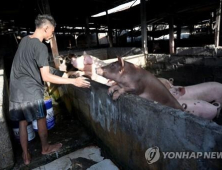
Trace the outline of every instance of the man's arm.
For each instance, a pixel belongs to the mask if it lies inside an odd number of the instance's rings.
[[[63,76],[65,73],[66,72],[59,69],[57,69],[53,67],[49,66],[49,70],[51,74],[61,77],[63,77]]]
[[[72,84],[78,87],[90,88],[90,84],[87,80],[86,82],[86,78],[82,77],[74,78],[76,79],[70,78],[66,78],[57,76],[50,73],[50,71],[49,66],[44,66],[40,68],[40,70],[43,81],[52,83],[57,84]]]

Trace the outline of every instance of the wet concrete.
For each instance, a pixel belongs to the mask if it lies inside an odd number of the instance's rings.
[[[56,169],[67,170],[72,170],[70,169],[77,170],[105,170],[103,169],[110,170],[118,170],[119,168],[109,159],[107,159],[101,155],[101,148],[100,148],[96,146],[88,146],[90,147],[85,147],[76,151],[66,155],[47,164],[34,169],[32,170],[43,170],[41,169],[48,170]]]
[[[16,141],[14,141],[15,164],[13,168],[13,170],[22,169],[20,170],[25,169],[26,170],[35,168],[53,161],[54,160],[65,155],[74,151],[80,148],[85,148],[83,147],[95,145],[97,144],[93,135],[88,133],[87,131],[78,119],[67,113],[64,107],[62,107],[60,111],[61,112],[59,118],[57,117],[59,120],[52,129],[48,131],[49,136],[48,138],[50,143],[55,143],[60,142],[64,145],[63,146],[58,152],[59,153],[55,153],[48,155],[42,155],[41,152],[41,144],[40,139],[36,131],[36,136],[33,140],[29,142],[29,150],[31,154],[32,160],[29,166],[25,166],[21,157],[22,153],[21,145]],[[52,107],[55,108],[55,105]],[[78,161],[80,160],[75,160]]]

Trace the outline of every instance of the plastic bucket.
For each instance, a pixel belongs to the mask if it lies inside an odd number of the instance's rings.
[[[14,135],[16,141],[20,142],[19,129],[19,121],[11,121]],[[28,141],[30,141],[34,139],[35,137],[35,133],[33,129],[32,124],[33,123],[29,122],[27,128],[28,137]]]
[[[47,113],[46,118],[47,128],[48,130],[52,129],[55,125],[54,111],[53,110],[52,103],[52,99],[46,99],[48,100],[44,100],[44,101],[46,108]],[[33,128],[36,132],[38,129],[37,120],[34,120],[32,123]]]

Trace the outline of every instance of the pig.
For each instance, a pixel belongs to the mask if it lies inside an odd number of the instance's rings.
[[[206,83],[201,83],[196,85],[186,86],[185,87],[181,86],[174,86],[169,89],[170,93],[176,98],[181,105],[186,106],[184,110],[190,113],[203,118],[211,120],[212,119],[219,116],[221,110],[222,100],[222,84],[221,84],[217,82],[204,82]]]
[[[106,65],[103,61],[97,58],[87,54],[85,51],[82,56],[78,57],[72,56],[70,57],[72,66],[78,69],[80,72],[79,74],[83,75],[95,81],[105,85],[110,86],[116,82],[110,81],[110,80],[96,74],[95,72],[95,68]]]
[[[182,110],[182,107],[161,82],[152,74],[148,71],[137,66],[131,63],[125,61],[120,57],[118,57],[118,61],[115,62],[103,67],[96,68],[96,73],[99,75],[104,77],[108,79],[115,80],[116,84],[111,86],[108,90],[108,94],[113,94],[112,96],[113,100],[114,100],[118,99],[120,95],[126,93],[126,92],[134,94],[139,96],[148,100],[154,101],[159,103],[173,108]]]
[[[210,103],[215,102],[220,102],[218,103],[222,104],[222,84],[217,82],[204,82],[206,83],[195,84],[197,85],[185,86],[186,87],[180,86],[174,86],[171,88],[169,90],[173,96],[177,99],[185,99],[202,100]]]
[[[71,59],[71,63],[73,66],[74,67],[81,71],[86,70],[85,67],[85,65],[91,65],[93,64],[93,60],[92,56],[88,55],[85,51],[81,57],[77,57],[73,56]]]
[[[184,111],[194,115],[198,117],[201,117],[205,119],[211,120],[215,118],[216,117],[218,117],[221,110],[221,104],[217,102],[212,103],[212,104],[202,100],[188,99],[179,99],[178,101],[183,107]]]
[[[65,56],[61,55],[58,57],[60,62],[59,69],[61,71],[62,71],[66,72],[69,76],[70,77],[76,77],[74,78],[78,77],[83,76],[85,73],[81,71],[77,71],[79,70],[75,68],[70,64],[71,59],[70,61],[69,56]]]

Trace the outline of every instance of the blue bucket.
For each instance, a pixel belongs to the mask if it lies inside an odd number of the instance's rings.
[[[54,111],[53,110],[52,103],[52,99],[48,99],[44,101],[47,113],[46,118],[47,128],[48,130],[52,129],[55,125]],[[33,128],[36,132],[38,130],[37,121],[38,120],[34,120],[32,123]]]

